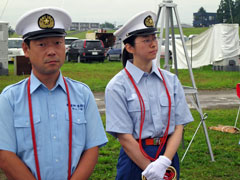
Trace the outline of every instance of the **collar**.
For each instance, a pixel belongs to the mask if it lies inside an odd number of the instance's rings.
[[[162,80],[163,80],[163,79],[158,69],[160,69],[161,73],[162,72],[160,68],[157,67],[155,63],[152,63],[152,69],[151,74],[154,73]]]
[[[47,87],[33,74],[35,73],[31,72],[31,77],[30,92],[31,94],[38,89],[38,87],[42,86],[41,85],[45,87]],[[61,71],[60,72],[60,73],[55,85],[54,88],[51,89],[51,91],[55,89],[56,87],[60,86],[64,91],[66,94],[66,88],[64,83],[63,78]]]
[[[139,82],[144,74],[146,73],[139,68],[133,64],[128,60],[126,64],[126,68],[129,72],[133,78],[136,83],[140,83]],[[161,76],[155,63],[152,63],[152,70],[150,74],[150,75],[153,74],[157,75],[157,77],[158,77],[162,80],[163,80]]]

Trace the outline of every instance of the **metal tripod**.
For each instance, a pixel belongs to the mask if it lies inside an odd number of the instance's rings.
[[[165,60],[164,69],[170,71],[169,60],[169,28],[171,28],[172,51],[172,52],[174,63],[175,73],[178,77],[177,59],[176,52],[175,36],[174,32],[173,15],[173,11],[174,9],[176,19],[180,34],[181,40],[183,47],[187,63],[190,76],[192,83],[192,87],[189,87],[183,86],[184,90],[186,96],[191,96],[191,102],[196,109],[199,113],[201,118],[201,120],[188,146],[181,160],[181,162],[183,161],[193,141],[195,136],[201,125],[203,126],[203,128],[205,135],[206,140],[211,158],[212,161],[214,161],[214,158],[206,126],[205,121],[206,117],[207,119],[207,115],[203,113],[200,104],[198,96],[198,93],[195,82],[188,54],[185,44],[185,42],[181,25],[177,9],[177,4],[174,4],[172,0],[163,0],[163,3],[159,4],[159,7],[157,15],[156,26],[156,28],[161,14],[160,38],[159,43],[161,46],[163,38],[164,22],[165,24]],[[160,58],[161,54],[159,53],[158,52],[157,61],[157,66],[161,67],[160,66]]]

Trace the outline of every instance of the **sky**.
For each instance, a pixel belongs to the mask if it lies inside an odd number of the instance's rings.
[[[136,14],[142,11],[147,10],[151,10],[157,13],[160,5],[164,0],[0,0],[0,21],[8,22],[10,27],[14,28],[19,17],[28,11],[36,8],[50,6],[54,6],[62,8],[69,12],[73,22],[96,22],[100,23],[109,22],[116,25],[116,26],[124,24],[126,21]],[[220,4],[220,0],[173,0],[173,4],[177,4],[177,8],[179,15],[180,22],[187,24],[192,25],[193,19],[193,13],[198,11],[201,6],[208,12],[216,12]]]

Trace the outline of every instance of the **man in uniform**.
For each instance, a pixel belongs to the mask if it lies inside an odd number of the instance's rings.
[[[22,46],[25,56],[29,58],[32,65],[32,71],[30,77],[5,88],[0,96],[0,167],[5,173],[8,179],[21,180],[28,180],[41,179],[45,180],[88,179],[93,171],[98,159],[98,149],[107,143],[107,139],[99,113],[92,93],[88,86],[80,82],[67,78],[63,77],[60,69],[65,60],[65,39],[66,31],[71,24],[71,19],[67,12],[58,8],[47,7],[34,10],[27,13],[21,17],[16,26],[16,32],[23,36],[24,42]]]

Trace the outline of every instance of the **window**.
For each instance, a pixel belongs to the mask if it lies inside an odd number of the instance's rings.
[[[213,21],[215,19],[214,16],[209,16],[209,21]]]
[[[22,40],[8,40],[8,48],[22,48]]]

